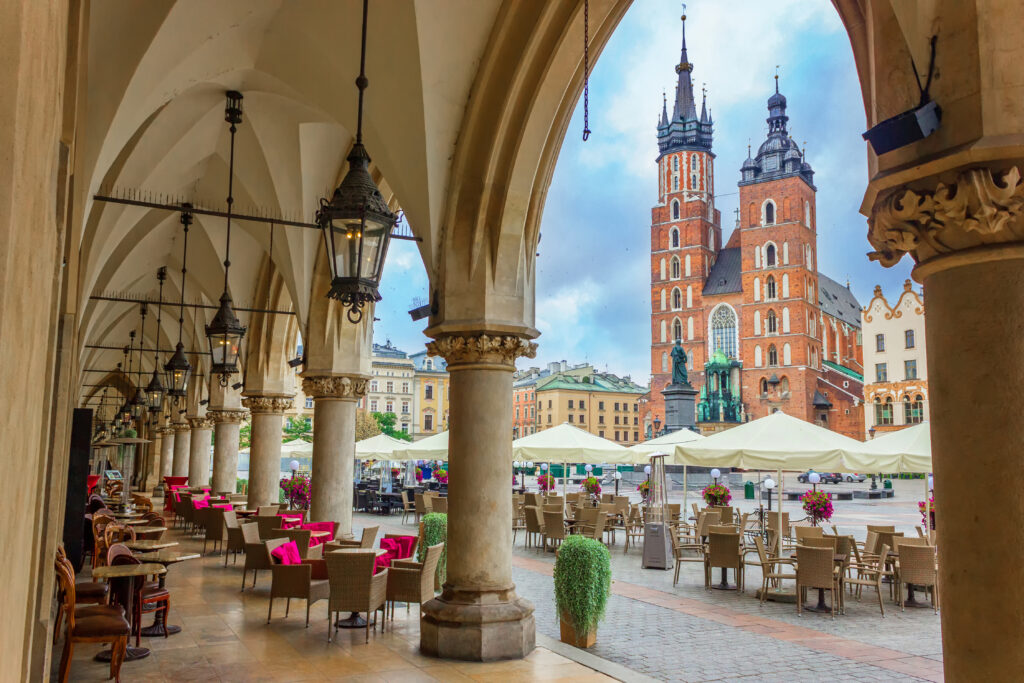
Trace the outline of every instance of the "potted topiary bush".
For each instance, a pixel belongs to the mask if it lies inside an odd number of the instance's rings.
[[[445,544],[440,557],[435,575],[435,590],[440,590],[446,576],[447,540],[447,515],[443,513],[429,513],[424,515],[420,523],[420,537],[417,547],[417,561],[423,562],[427,547],[441,543]]]
[[[606,546],[596,540],[577,535],[569,535],[558,549],[554,570],[554,588],[556,605],[560,618],[561,641],[577,647],[587,648],[595,644],[597,624],[604,616],[611,583],[610,554]]]

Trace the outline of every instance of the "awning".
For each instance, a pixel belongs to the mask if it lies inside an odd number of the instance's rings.
[[[393,461],[420,460],[448,460],[448,430],[412,443],[403,443],[401,447],[396,447],[386,459]]]
[[[633,462],[632,455],[627,448],[608,440],[567,424],[562,424],[515,440],[512,444],[512,460],[556,463],[625,464]]]
[[[632,458],[631,462],[635,464],[648,464],[650,456],[657,454],[664,454],[673,455],[676,445],[701,441],[705,439],[703,435],[688,429],[682,429],[647,441],[633,446],[628,449]]]
[[[870,455],[876,455],[884,459],[898,457],[900,462],[898,469],[880,468],[873,467],[862,469],[870,471],[903,472],[923,473],[932,472],[930,426],[927,421],[919,424],[881,435],[863,444],[863,449]]]
[[[372,437],[356,442],[355,457],[358,459],[377,459],[386,460],[392,458],[393,451],[397,448],[403,448],[409,444],[382,433]]]

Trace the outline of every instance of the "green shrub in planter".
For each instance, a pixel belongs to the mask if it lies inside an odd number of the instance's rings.
[[[577,644],[585,642],[584,647],[592,643],[598,622],[604,617],[611,581],[610,553],[604,545],[596,540],[577,535],[569,535],[559,548],[554,568],[554,587],[556,606],[561,619],[575,631]]]
[[[442,585],[446,578],[447,536],[447,515],[443,513],[428,513],[422,517],[421,523],[422,533],[422,538],[417,548],[417,561],[423,562],[427,547],[441,543],[445,544],[437,566],[437,575],[436,585]]]

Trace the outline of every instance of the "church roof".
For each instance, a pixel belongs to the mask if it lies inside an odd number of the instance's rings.
[[[660,155],[683,150],[710,151],[712,146],[713,119],[707,110],[706,95],[703,99],[700,116],[697,115],[691,75],[694,65],[689,61],[685,37],[685,14],[682,18],[683,29],[680,61],[676,68],[677,82],[673,109],[670,116],[664,103],[657,130]]]
[[[740,186],[788,177],[800,177],[813,189],[813,170],[795,141],[791,138],[787,128],[788,117],[786,113],[787,100],[778,90],[778,76],[776,76],[775,93],[768,99],[768,135],[761,144],[754,159],[749,156],[741,166]]]
[[[819,272],[818,277],[819,282],[818,289],[819,306],[823,312],[828,314],[857,329],[861,328],[861,306],[853,294],[851,290]]]
[[[739,247],[721,249],[718,257],[711,269],[703,290],[703,295],[714,295],[738,292],[742,292],[741,267],[741,251]]]

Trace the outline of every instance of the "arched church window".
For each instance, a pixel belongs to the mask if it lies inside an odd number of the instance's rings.
[[[760,311],[755,311],[753,321],[753,334],[758,337],[761,333],[761,316]]]
[[[766,317],[767,329],[767,334],[773,335],[778,333],[777,320],[776,314],[773,310],[769,310]]]
[[[679,177],[676,173],[672,179],[673,191],[675,192],[679,190]],[[676,207],[676,211],[678,211],[678,207]],[[679,214],[676,214],[677,219]]]
[[[682,341],[682,323],[677,317],[673,322],[673,342],[678,341]]]
[[[768,394],[768,384],[766,378],[762,377],[759,382],[760,392],[762,394]]]
[[[768,276],[765,283],[765,300],[768,301],[775,300],[777,296],[776,288],[776,284],[775,280],[773,276]]]
[[[782,252],[782,261],[783,265],[789,265],[789,254],[788,241],[783,243]]]
[[[772,267],[776,266],[776,248],[774,244],[768,243],[765,247],[765,267]]]
[[[766,225],[774,225],[776,218],[776,204],[771,200],[767,200],[764,205],[763,210],[763,223]]]
[[[673,200],[672,205],[672,218],[677,221],[680,217],[680,206],[678,200]],[[674,189],[678,191],[678,179],[675,177],[674,182],[675,186]]]
[[[719,349],[729,358],[737,359],[737,320],[735,312],[731,307],[725,304],[720,304],[712,313],[710,322],[711,332],[711,353]]]
[[[768,367],[778,367],[778,353],[775,345],[770,345],[768,348]]]
[[[682,297],[680,289],[677,287],[672,289],[672,310],[680,310],[682,307]]]
[[[754,254],[754,268],[761,268],[761,249],[760,245],[755,245]]]
[[[754,350],[754,363],[755,367],[761,367],[762,363],[762,352],[761,348],[758,344]]]
[[[670,242],[671,248],[679,248],[679,232],[677,228],[672,228],[670,235]]]
[[[694,190],[699,189],[699,162],[697,154],[692,154],[690,161],[690,188]]]
[[[805,201],[804,206],[804,214],[805,224],[807,227],[811,227],[811,210],[809,201]]]
[[[678,172],[679,170],[679,157],[677,156],[673,156],[672,159],[672,167],[674,172]]]
[[[680,262],[678,258],[674,256],[671,261],[671,279],[680,279]]]
[[[708,227],[708,237],[707,242],[708,248],[713,250],[715,246],[714,236],[714,232],[712,227]]]
[[[667,328],[666,321],[662,320],[660,324],[660,343],[667,343]]]

